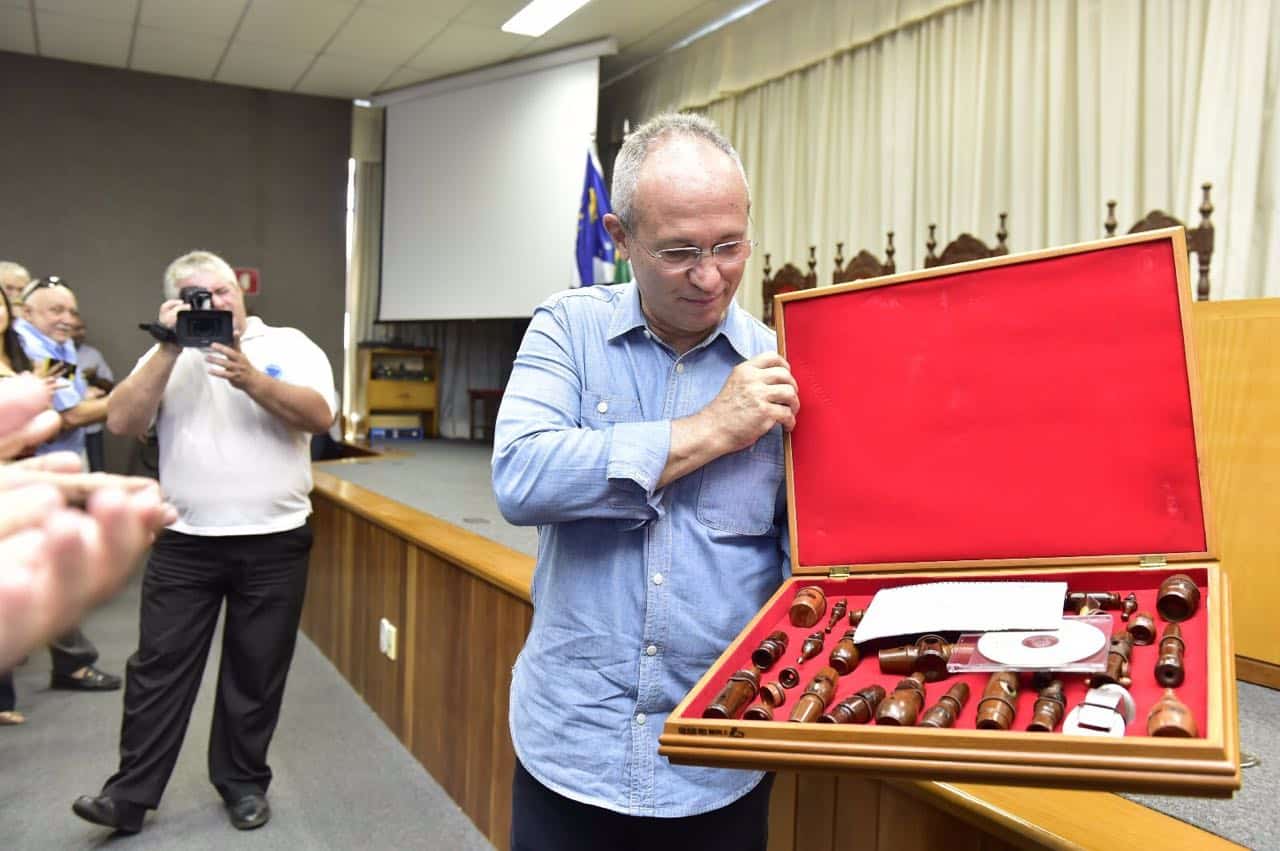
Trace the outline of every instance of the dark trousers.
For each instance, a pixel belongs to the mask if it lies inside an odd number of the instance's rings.
[[[11,711],[15,709],[16,705],[16,693],[14,687],[12,672],[4,672],[0,674],[0,712]]]
[[[96,647],[83,633],[76,627],[55,638],[48,644],[53,672],[60,675],[70,675],[83,667],[94,664],[100,656]]]
[[[88,432],[85,435],[86,454],[89,466],[90,472],[103,472],[105,468],[104,435],[102,431]]]
[[[127,663],[119,767],[103,788],[104,795],[155,809],[176,763],[199,686],[221,605],[226,602],[222,652],[208,757],[210,779],[224,799],[231,803],[248,794],[265,793],[273,775],[265,758],[278,718],[301,615],[312,534],[307,526],[286,532],[253,536],[203,537],[165,531],[157,538],[148,561],[142,588],[139,648]]]
[[[676,818],[634,817],[574,801],[542,786],[517,759],[514,775],[510,851],[629,851],[660,851],[664,849],[695,848],[704,851],[765,851],[768,840],[768,814],[773,775],[769,774],[748,794],[725,807],[695,816]]]

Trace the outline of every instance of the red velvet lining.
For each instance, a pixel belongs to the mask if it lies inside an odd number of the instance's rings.
[[[797,525],[793,546],[800,564],[810,566],[1012,558],[1203,552],[1207,550],[1175,267],[1169,238],[783,303],[785,351],[800,389],[801,411],[791,436]]]
[[[1160,582],[1174,572],[1186,572],[1198,585],[1202,599],[1195,616],[1180,624],[1186,649],[1184,656],[1185,682],[1175,693],[1192,711],[1202,738],[1207,731],[1207,570],[1199,569],[1159,571],[1127,569],[1079,574],[1068,572],[1003,576],[1010,580],[1067,581],[1069,590],[1136,592],[1140,611],[1150,612],[1156,619],[1157,635],[1154,644],[1134,647],[1131,656],[1132,685],[1129,689],[1137,705],[1137,714],[1125,733],[1129,736],[1146,736],[1146,714],[1165,691],[1153,678],[1163,620],[1156,614],[1155,599]],[[795,666],[804,637],[815,630],[790,626],[789,609],[796,592],[805,585],[819,585],[827,596],[828,612],[838,599],[846,599],[849,610],[866,607],[877,589],[947,578],[902,575],[891,577],[855,577],[843,580],[795,578],[750,632],[742,637],[725,664],[718,667],[708,684],[692,701],[684,718],[699,718],[732,673],[750,665],[751,653],[768,634],[781,628],[789,634],[789,644],[782,660],[761,676],[761,684],[776,680],[783,667]],[[931,706],[957,681],[967,681],[972,692],[955,728],[974,729],[977,707],[990,674],[955,674],[927,686],[926,707]],[[787,723],[792,708],[817,671],[826,665],[830,652],[848,627],[846,618],[827,635],[822,653],[798,667],[801,677],[800,685],[787,691],[787,702],[775,711],[775,723]],[[875,654],[870,652],[849,675],[840,678],[834,703],[875,682],[891,693],[901,676],[881,674]],[[1036,696],[1028,675],[1023,675],[1012,731],[1022,731],[1030,721]],[[1079,704],[1087,690],[1081,674],[1063,674],[1068,710]],[[1118,612],[1111,612],[1116,632],[1126,627]],[[825,614],[819,626],[825,627],[828,618]]]

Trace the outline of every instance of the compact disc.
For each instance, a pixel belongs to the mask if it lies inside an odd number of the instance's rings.
[[[1084,622],[1064,620],[1058,630],[994,632],[985,633],[978,639],[977,650],[990,661],[1015,667],[1045,668],[1072,663],[1093,656],[1106,645],[1107,637],[1096,627]]]

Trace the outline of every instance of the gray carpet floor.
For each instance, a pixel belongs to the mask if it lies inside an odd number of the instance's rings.
[[[219,797],[208,781],[205,763],[220,634],[214,644],[180,759],[159,809],[149,815],[144,830],[139,835],[112,837],[109,831],[82,821],[71,813],[70,804],[78,794],[95,794],[116,766],[123,692],[85,693],[49,690],[49,655],[41,649],[15,672],[19,709],[28,716],[26,725],[0,728],[0,848],[29,851],[99,848],[146,849],[356,849],[489,849],[493,847],[305,636],[300,637],[270,758],[274,776],[269,795],[274,817],[267,826],[245,833],[231,828]],[[136,647],[139,576],[120,595],[92,614],[82,626],[101,651],[101,668],[123,675],[125,661]]]

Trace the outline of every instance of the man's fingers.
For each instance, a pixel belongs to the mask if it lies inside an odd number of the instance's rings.
[[[11,458],[27,449],[34,447],[54,437],[62,427],[61,415],[50,409],[36,414],[21,425],[4,433],[0,440],[0,458],[5,459]]]
[[[27,484],[3,491],[0,495],[0,539],[23,529],[40,526],[49,515],[63,507],[64,501],[58,490],[49,484]]]
[[[769,352],[763,352],[752,357],[744,362],[758,368],[763,369],[771,367],[781,367],[789,370],[789,365],[779,352],[773,351]]]

